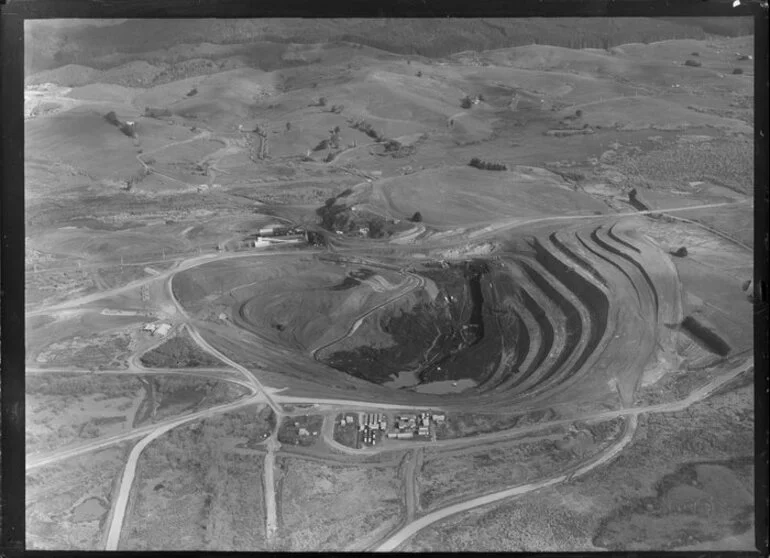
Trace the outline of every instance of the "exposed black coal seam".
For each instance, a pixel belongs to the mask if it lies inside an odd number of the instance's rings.
[[[549,237],[554,246],[591,274],[591,276],[604,286],[608,288],[608,284],[606,280],[592,264],[578,255],[557,238],[557,233],[553,232]]]
[[[568,375],[579,369],[597,348],[605,332],[609,313],[609,301],[604,292],[592,283],[570,268],[543,245],[537,238],[534,244],[537,259],[541,264],[554,271],[555,277],[578,298],[588,312],[590,320],[588,326],[589,328],[586,345],[576,361]],[[568,277],[572,284],[572,288],[565,281]],[[574,289],[579,285],[579,290]]]
[[[580,236],[576,234],[576,237],[587,250],[606,262],[616,268],[626,277],[633,288],[641,307],[641,295],[635,282],[625,270],[616,262],[590,247]]]
[[[544,310],[523,288],[520,292],[526,309],[530,312],[537,323],[540,327],[541,333],[541,342],[538,352],[528,368],[511,387],[517,385],[530,377],[542,364],[550,352],[553,345],[554,337],[554,328]]]
[[[565,314],[566,320],[565,326],[566,336],[564,347],[554,363],[533,388],[542,383],[548,380],[553,376],[569,357],[572,349],[578,342],[582,333],[582,325],[576,308],[560,293],[539,273],[529,265],[522,261],[520,265],[523,270],[534,284],[559,306]]]

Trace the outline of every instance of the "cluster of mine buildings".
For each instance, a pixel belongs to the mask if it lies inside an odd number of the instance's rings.
[[[164,337],[167,335],[172,328],[171,324],[160,322],[154,323],[146,323],[143,328],[143,331],[147,332],[155,336]]]
[[[231,245],[226,242],[219,243],[217,247],[219,251],[232,249],[239,250],[256,247],[262,247],[277,243],[285,243],[294,244],[309,240],[306,230],[302,227],[297,227],[277,225],[270,225],[260,229],[256,232]]]
[[[391,423],[388,416],[383,413],[359,413],[358,427],[363,445],[375,445],[384,438],[401,440],[419,438],[435,440],[436,432],[436,427],[445,422],[446,416],[442,413],[435,413],[431,411],[424,411],[417,413],[407,413],[394,416]],[[351,415],[345,415],[340,423],[344,426],[353,424],[355,418]]]

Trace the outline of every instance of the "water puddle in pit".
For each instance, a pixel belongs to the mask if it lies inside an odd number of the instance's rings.
[[[76,522],[91,521],[98,519],[107,511],[99,499],[94,497],[86,500],[76,507],[73,512],[72,521]]]
[[[437,394],[458,393],[474,387],[478,384],[471,379],[466,378],[455,381],[449,380],[426,383],[413,388],[415,392],[422,393]]]
[[[419,371],[405,371],[400,373],[392,380],[382,385],[386,387],[398,389],[403,388],[408,388],[420,393],[437,394],[458,393],[474,387],[478,384],[473,379],[447,380],[439,381],[420,384]]]
[[[418,375],[419,371],[415,370],[416,371],[405,371],[401,372],[392,380],[382,385],[385,387],[397,389],[415,387],[421,382]]]

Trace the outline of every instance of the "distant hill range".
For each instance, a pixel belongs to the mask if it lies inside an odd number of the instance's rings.
[[[142,54],[151,52],[164,63],[176,63],[187,58],[183,45],[235,45],[256,42],[309,44],[313,43],[350,42],[394,53],[440,58],[462,51],[495,49],[536,43],[573,48],[604,48],[634,42],[644,43],[670,39],[704,39],[711,35],[728,36],[753,34],[753,21],[749,18],[713,18],[489,18],[467,19],[343,19],[165,20],[125,20],[114,25],[99,25],[49,20],[29,22],[26,29],[25,68],[27,75],[72,64],[104,69],[143,58]],[[280,57],[254,58],[253,66],[269,71],[282,66]]]

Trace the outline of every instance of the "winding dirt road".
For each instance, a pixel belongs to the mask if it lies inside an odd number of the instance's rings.
[[[395,550],[422,529],[442,519],[461,512],[511,497],[521,495],[570,480],[575,477],[588,472],[612,459],[632,440],[637,424],[637,417],[633,414],[627,421],[625,431],[617,443],[609,448],[593,461],[572,473],[565,473],[540,482],[521,485],[452,505],[428,514],[412,522],[385,541],[376,550],[380,552]]]
[[[311,350],[311,355],[317,360],[317,353],[340,342],[345,339],[353,335],[358,328],[362,325],[366,318],[382,308],[391,304],[397,301],[411,293],[416,289],[424,287],[425,283],[425,279],[418,275],[406,272],[403,272],[411,279],[410,283],[403,292],[377,305],[358,316],[345,333],[341,336],[325,344]]]
[[[181,418],[169,421],[162,425],[151,425],[154,429],[133,448],[125,465],[117,497],[113,506],[111,522],[109,528],[106,545],[106,550],[117,550],[123,523],[139,457],[148,445],[163,434],[172,429],[188,422],[209,416],[234,410],[244,406],[252,404],[260,400],[257,394],[248,399],[213,408]]]
[[[615,458],[631,441],[636,430],[639,415],[643,413],[680,411],[706,398],[717,389],[754,365],[750,360],[731,372],[714,380],[692,392],[687,398],[675,402],[634,409],[625,409],[616,413],[627,415],[625,430],[619,441],[587,463],[573,470],[540,482],[516,486],[434,511],[412,522],[389,538],[378,547],[376,551],[393,551],[425,527],[452,515],[507,498],[524,494],[568,481],[585,474]]]

